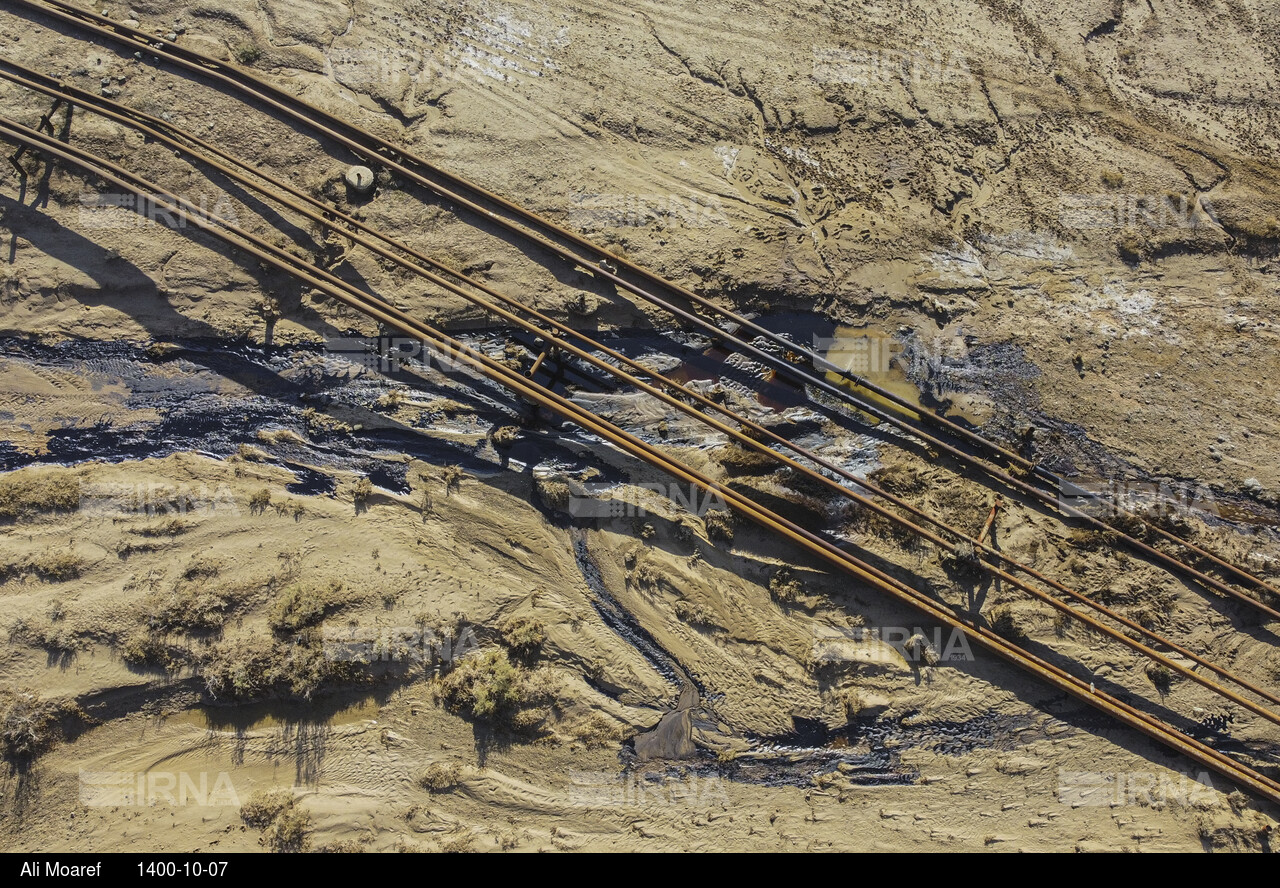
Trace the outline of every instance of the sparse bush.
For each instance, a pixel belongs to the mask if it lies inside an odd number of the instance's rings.
[[[1118,542],[1118,537],[1110,531],[1096,531],[1083,528],[1077,528],[1072,530],[1069,536],[1069,542],[1073,547],[1087,551],[1096,551],[1114,547]]]
[[[632,572],[631,577],[634,584],[639,587],[652,588],[658,588],[662,582],[662,577],[650,562],[645,561],[638,564]]]
[[[312,435],[333,433],[342,434],[350,434],[353,430],[351,426],[332,417],[321,413],[311,406],[302,411],[302,417],[308,430]]]
[[[291,517],[298,522],[306,510],[305,506],[299,499],[291,498],[275,506],[277,514]]]
[[[288,853],[306,850],[311,822],[310,814],[297,807],[296,800],[289,790],[277,789],[256,792],[241,808],[240,815],[247,825],[263,830],[259,842],[273,852]]]
[[[793,577],[792,573],[788,568],[782,567],[771,577],[769,587],[771,595],[776,599],[785,603],[793,603],[803,594],[804,590],[802,583]]]
[[[47,513],[70,512],[79,508],[81,495],[79,478],[65,470],[38,474],[30,469],[10,474],[0,479],[0,522],[11,522]]]
[[[216,630],[223,626],[229,614],[239,603],[241,590],[231,587],[210,587],[204,584],[180,582],[167,593],[153,595],[149,600],[149,623],[153,628],[191,632],[204,632]]]
[[[159,668],[170,674],[184,667],[189,658],[189,652],[185,649],[166,644],[144,630],[139,630],[124,640],[118,648],[119,655],[126,664],[136,668]]]
[[[255,435],[259,441],[276,446],[283,444],[303,445],[307,443],[305,439],[291,429],[279,428],[281,429],[261,430]]]
[[[274,788],[270,790],[258,790],[241,806],[240,815],[243,821],[250,826],[259,829],[265,828],[279,816],[294,805],[295,801],[293,794],[288,789]]]
[[[736,520],[731,513],[720,510],[708,511],[704,518],[704,522],[708,537],[713,540],[718,540],[728,543],[733,543]]]
[[[899,495],[919,492],[925,485],[918,469],[910,464],[900,462],[884,465],[870,473],[869,477],[880,487],[891,494]]]
[[[928,666],[936,666],[939,661],[939,656],[936,650],[921,633],[913,634],[905,643],[904,648],[905,652],[915,661],[922,661]]]
[[[752,449],[748,449],[736,443],[732,443],[720,448],[712,454],[729,475],[758,475],[770,473],[778,467],[777,461],[766,454]]]
[[[365,853],[367,849],[368,838],[348,839],[327,843],[314,849],[314,853],[333,853],[342,854]]]
[[[1117,188],[1124,184],[1125,178],[1123,173],[1117,170],[1106,169],[1101,172],[1100,177],[1102,184],[1108,188]]]
[[[505,623],[500,630],[504,644],[512,655],[520,659],[528,660],[538,656],[547,637],[544,624],[536,619],[524,618],[513,618]]]
[[[508,425],[500,428],[494,432],[492,436],[494,447],[501,450],[511,448],[517,442],[520,431],[518,427],[512,425]]]
[[[47,750],[64,738],[69,722],[84,723],[90,721],[81,708],[73,702],[44,700],[34,692],[24,692],[0,689],[0,748],[7,759],[22,761],[29,761]]]
[[[574,730],[574,736],[588,748],[598,748],[611,746],[620,742],[623,738],[624,731],[614,722],[599,712],[592,711]]]
[[[251,513],[256,514],[262,514],[271,503],[271,495],[269,489],[263,488],[251,495],[249,503]]]
[[[394,411],[400,408],[406,400],[404,391],[400,389],[392,389],[385,392],[379,396],[376,402],[377,406],[381,409]]]
[[[911,530],[903,524],[862,506],[854,506],[851,516],[851,524],[854,529],[876,538],[890,540],[909,550],[919,545],[919,537]]]
[[[463,413],[475,413],[474,408],[450,399],[444,398],[438,398],[427,403],[426,410],[431,413],[438,413],[450,418]]]
[[[983,569],[981,560],[978,551],[972,542],[965,540],[960,540],[956,545],[953,553],[946,554],[943,559],[945,568],[956,577],[972,579],[981,576]]]
[[[1025,638],[1025,633],[1018,624],[1011,608],[1007,605],[998,605],[991,611],[990,620],[990,626],[994,632],[1012,641],[1018,641]]]
[[[50,653],[60,656],[70,655],[83,645],[77,634],[60,622],[52,622],[45,624],[31,624],[21,618],[10,629],[10,641],[21,641],[40,648]]]
[[[675,613],[678,618],[687,624],[696,627],[708,627],[719,628],[712,613],[700,605],[694,604],[680,599],[675,605]]]
[[[1241,221],[1232,226],[1234,231],[1256,240],[1280,238],[1280,219],[1274,216],[1268,218],[1256,217]]]
[[[421,787],[432,793],[442,793],[451,791],[459,784],[461,777],[461,768],[455,763],[446,764],[437,762],[426,767],[419,775],[418,782]]]
[[[274,603],[269,618],[269,623],[272,629],[278,632],[296,632],[321,621],[336,601],[336,597],[342,590],[342,584],[335,581],[327,589],[317,588],[313,586],[295,585],[288,587]]]
[[[1241,791],[1237,789],[1227,796],[1228,803],[1232,811],[1235,815],[1240,816],[1249,806],[1249,798]]]
[[[840,695],[840,701],[846,717],[846,721],[851,723],[856,719],[865,707],[865,703],[860,694],[855,689],[851,689],[844,692]]]
[[[465,658],[457,668],[436,683],[433,689],[438,701],[451,711],[491,722],[503,722],[516,731],[532,731],[548,717],[549,711],[541,709],[557,700],[559,688],[554,674],[544,669],[530,671],[511,663],[506,652],[500,649],[491,649],[483,655]]]
[[[309,834],[312,821],[309,813],[295,806],[280,814],[264,831],[259,841],[270,851],[276,853],[297,853],[307,850],[309,843]]]
[[[1150,246],[1140,234],[1132,230],[1126,230],[1119,237],[1116,244],[1117,252],[1121,259],[1130,264],[1136,264],[1150,257]]]
[[[237,456],[241,459],[250,462],[265,462],[270,460],[270,455],[259,448],[253,446],[246,443],[241,443],[237,449]]]
[[[267,675],[268,687],[294,698],[310,700],[316,692],[327,685],[365,683],[371,679],[371,674],[358,663],[339,661],[325,655],[323,643],[311,629],[278,643],[272,653],[272,665]]]
[[[1053,627],[1055,634],[1058,638],[1065,638],[1070,630],[1072,620],[1070,616],[1063,611],[1055,610]]]
[[[523,702],[523,675],[521,669],[511,663],[506,652],[501,650],[491,650],[482,656],[466,659],[440,682],[439,689],[444,704],[450,711],[468,714],[478,719],[491,720],[503,714],[509,714]]]
[[[173,537],[183,533],[190,527],[185,520],[175,517],[160,523],[137,529],[135,532],[142,536],[150,538],[163,537]]]
[[[193,557],[183,571],[182,578],[189,581],[213,579],[219,575],[221,566],[217,560],[201,557]]]
[[[248,700],[263,697],[271,687],[271,672],[275,664],[271,647],[264,642],[255,640],[214,646],[203,659],[199,670],[206,683],[206,688],[210,696],[216,699]]]
[[[252,65],[261,59],[262,55],[261,49],[251,42],[245,41],[238,44],[234,49],[233,54],[237,62],[242,65],[247,66]]]
[[[73,552],[66,550],[47,550],[30,561],[30,571],[45,581],[60,582],[76,578],[80,576],[83,565],[82,559]]]
[[[462,480],[466,474],[460,466],[456,465],[451,465],[442,470],[441,477],[446,491],[446,495],[453,490],[459,489]]]
[[[557,512],[567,512],[571,496],[571,490],[568,484],[559,479],[538,479],[535,483],[535,488],[540,500],[547,508]]]
[[[357,684],[369,681],[372,675],[359,663],[341,661],[325,656],[322,640],[313,630],[304,630],[297,635],[273,643],[258,638],[218,644],[210,647],[197,664],[197,671],[205,681],[207,693],[213,698],[245,701],[262,699],[272,694],[307,700],[327,684]]]
[[[152,342],[144,349],[144,353],[148,360],[159,363],[166,360],[182,350],[181,347],[174,343],[164,342]]]
[[[368,477],[361,477],[355,484],[353,490],[353,500],[357,508],[364,508],[373,492],[373,485],[371,481]]]
[[[1162,694],[1167,694],[1170,688],[1173,676],[1172,672],[1165,664],[1153,662],[1146,667],[1145,674],[1155,688]]]
[[[441,853],[447,854],[468,853],[473,850],[474,836],[468,833],[466,833],[442,841],[441,846]]]

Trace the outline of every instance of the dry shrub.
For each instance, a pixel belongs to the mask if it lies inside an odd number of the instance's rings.
[[[271,493],[267,488],[262,488],[251,495],[249,502],[251,514],[262,514],[271,503]]]
[[[507,425],[496,430],[493,434],[492,438],[495,449],[509,449],[516,443],[519,437],[520,431],[518,427],[511,425]]]
[[[296,806],[296,800],[290,791],[283,789],[256,792],[241,808],[240,813],[245,823],[263,831],[259,842],[271,851],[277,853],[292,853],[306,850],[309,843],[308,835],[311,825],[311,815]]]
[[[720,510],[708,511],[704,518],[704,522],[708,537],[713,540],[718,540],[728,543],[733,543],[736,520],[732,513]]]
[[[588,748],[610,747],[622,741],[625,732],[619,725],[599,712],[593,711],[574,729],[574,736]]]
[[[555,701],[559,690],[554,674],[545,669],[529,671],[511,662],[505,650],[492,649],[480,656],[466,657],[452,672],[437,681],[433,690],[438,700],[450,711],[493,723],[504,723],[515,730],[524,732],[533,731],[550,713],[542,709]]]
[[[340,603],[344,585],[339,581],[333,581],[326,587],[297,584],[288,587],[274,603],[269,616],[269,623],[272,629],[278,632],[295,632],[320,622],[330,610]]]
[[[534,658],[539,654],[547,638],[544,624],[540,621],[530,618],[512,618],[502,625],[500,630],[504,644],[512,655],[520,659],[527,660]]]
[[[735,443],[731,443],[715,451],[713,455],[729,475],[756,475],[767,474],[778,468],[777,460],[763,453],[743,447]]]
[[[918,492],[924,488],[924,483],[919,471],[915,466],[900,462],[883,465],[869,474],[869,478],[886,491],[896,495],[900,495]]]
[[[0,521],[5,523],[49,513],[72,512],[79,508],[81,499],[80,483],[78,477],[68,471],[36,474],[28,471],[12,473],[0,479]]]
[[[213,581],[218,575],[219,567],[216,563],[205,559],[197,559],[192,561],[168,592],[155,592],[147,598],[148,623],[152,628],[190,632],[210,632],[221,628],[229,616],[247,597],[247,589],[231,584],[214,585]]]
[[[455,763],[441,763],[437,762],[429,765],[421,772],[418,778],[418,782],[421,787],[432,793],[438,793],[449,792],[457,787],[461,779],[461,767]]]
[[[121,659],[127,664],[136,668],[157,668],[169,673],[177,672],[190,662],[190,651],[185,648],[169,644],[153,636],[145,630],[138,630],[123,641],[118,649]]]
[[[71,724],[85,724],[91,721],[76,703],[69,701],[45,700],[34,692],[3,689],[0,693],[0,749],[6,759],[29,762],[64,738]]]
[[[567,512],[571,496],[571,490],[568,484],[558,479],[538,479],[535,483],[535,488],[539,499],[547,509],[558,512]]]
[[[83,560],[73,552],[68,550],[55,550],[51,549],[43,552],[31,561],[29,567],[32,573],[44,580],[54,582],[61,582],[80,577],[83,566]]]
[[[237,456],[244,461],[253,462],[266,462],[271,459],[270,455],[261,449],[246,443],[241,443],[237,449]]]
[[[803,584],[793,576],[791,570],[785,567],[778,570],[770,580],[769,586],[771,595],[776,599],[785,603],[795,602],[804,592]]]
[[[1017,641],[1025,638],[1025,632],[1018,624],[1012,610],[1009,605],[997,605],[990,613],[990,626],[994,632],[1010,640]]]
[[[255,436],[261,442],[276,446],[286,444],[305,446],[307,442],[302,436],[290,429],[260,430]]]

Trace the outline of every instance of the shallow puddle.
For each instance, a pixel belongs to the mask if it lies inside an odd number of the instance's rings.
[[[239,705],[234,707],[200,706],[170,717],[166,721],[171,723],[192,725],[202,730],[246,732],[288,728],[299,725],[325,725],[333,727],[377,719],[381,706],[376,698],[370,696],[356,699],[348,698],[331,700],[318,703],[277,703],[273,702]]]

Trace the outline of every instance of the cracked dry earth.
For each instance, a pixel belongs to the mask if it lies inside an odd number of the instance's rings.
[[[746,525],[724,527],[691,501],[654,496],[659,476],[488,384],[435,365],[379,373],[350,341],[378,334],[373,322],[240,259],[211,239],[94,206],[95,184],[28,155],[29,179],[0,169],[0,431],[0,689],[7,714],[44,706],[40,754],[5,760],[0,846],[8,850],[257,850],[279,840],[244,807],[281,788],[305,822],[305,848],[348,850],[1268,850],[1276,810],[1203,771]],[[1279,578],[1276,320],[1280,202],[1277,3],[850,3],[342,2],[338,0],[141,0],[93,7],[258,75],[797,339],[874,335],[893,358],[892,383],[1064,475],[1194,494],[1188,529],[1199,543],[1271,580]],[[991,493],[886,430],[754,398],[749,367],[706,365],[709,343],[672,331],[669,320],[383,176],[373,198],[348,206],[340,177],[356,159],[202,84],[9,5],[0,8],[0,56],[161,117],[350,210],[422,250],[651,364],[721,390],[731,405],[974,534],[987,518]],[[725,447],[725,439],[645,398],[578,387],[574,399],[710,473],[795,510],[897,575],[958,607],[1003,608],[1029,640],[1192,730],[1231,717],[1216,740],[1264,770],[1276,768],[1275,728],[1180,678],[1161,688],[1139,657],[1003,587],[958,578],[940,553]],[[1042,509],[1014,500],[994,524],[1001,549],[1269,688],[1280,680],[1274,627],[1143,560],[1118,554]],[[77,108],[64,137],[182,194],[501,356],[535,356],[466,302],[338,242],[120,126]],[[441,642],[503,672],[513,701],[498,721],[457,706],[462,669],[435,669]],[[584,518],[565,504],[575,484],[603,485],[621,514]],[[49,103],[1,82],[3,114],[33,126]],[[890,641],[899,628],[935,639],[933,666]],[[342,639],[372,645],[372,664],[330,656]],[[130,796],[102,775],[143,775]]]

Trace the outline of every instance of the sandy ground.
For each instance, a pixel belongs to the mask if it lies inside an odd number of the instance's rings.
[[[504,465],[486,436],[511,410],[491,400],[459,418],[415,406],[465,396],[460,382],[432,374],[406,385],[408,403],[332,407],[290,433],[246,413],[248,450],[192,446],[149,460],[114,452],[6,475],[5,503],[22,503],[0,535],[4,689],[79,703],[90,722],[71,718],[61,741],[5,777],[0,842],[5,849],[259,849],[264,834],[239,809],[259,790],[288,787],[311,818],[308,845],[416,850],[916,849],[1253,849],[1266,847],[1275,812],[983,656],[924,666],[859,629],[914,628],[918,620],[741,526],[730,543],[694,515],[652,500],[641,517],[576,522],[525,466]],[[334,0],[195,3],[154,1],[105,8],[213,55],[246,57],[265,76],[701,291],[751,312],[813,310],[896,337],[918,386],[1053,465],[1095,476],[1193,483],[1250,524],[1195,525],[1214,549],[1275,576],[1276,376],[1277,40],[1268,4],[1093,4],[1066,10],[1031,5],[806,3],[765,9],[734,4],[383,3],[373,12]],[[62,169],[24,190],[8,167],[0,172],[0,323],[5,455],[46,458],[64,435],[107,427],[155,436],[174,405],[148,396],[166,390],[238,402],[257,382],[156,360],[140,375],[122,359],[76,358],[77,343],[160,343],[196,339],[304,346],[373,325],[236,260],[210,241],[84,204],[90,187]],[[330,195],[350,159],[204,88],[2,11],[0,53],[170,119],[303,186]],[[1269,686],[1280,671],[1270,635],[1147,565],[1069,548],[1070,528],[1019,504],[1000,517],[1001,545],[1037,568],[1138,611],[1158,601],[1169,633]],[[392,182],[359,212],[417,246],[586,328],[643,327],[647,315],[575,273],[514,249]],[[512,646],[501,629],[536,620],[546,637],[521,676],[532,687],[514,733],[443,707],[432,664],[408,656],[334,675],[315,665],[321,634],[382,638],[438,627],[473,628],[480,653]],[[326,249],[307,225],[261,213],[238,192],[113,125],[78,112],[69,129],[76,144],[141,167],[166,186],[308,254]],[[1030,636],[1158,704],[1198,718],[1224,709],[1184,681],[1163,700],[1131,653],[1054,623],[1051,613],[994,589]],[[865,468],[905,465],[915,478],[907,496],[976,531],[988,494],[873,437],[820,430],[826,446]],[[342,450],[340,424],[411,429],[471,457],[457,474],[443,461],[381,452],[409,488],[359,490],[360,471],[326,464],[316,453]],[[354,251],[337,268],[409,309],[460,329],[484,323],[472,308]],[[962,598],[935,555],[853,522],[842,530],[887,565]],[[699,749],[695,759],[636,759],[662,718],[668,732]],[[631,428],[652,429],[663,413],[629,398],[590,401]],[[1262,762],[1272,758],[1274,731],[1237,710],[1231,731]],[[322,604],[307,635],[270,624],[290,594]],[[288,666],[256,700],[231,700],[216,677],[249,683],[267,662]],[[333,495],[291,493],[292,463],[328,466]],[[712,446],[666,417],[689,458],[720,472]],[[0,85],[7,113],[33,124],[46,105]],[[145,775],[133,795],[110,796],[101,775]],[[48,491],[74,491],[75,510],[50,513]],[[18,342],[71,350],[35,359]],[[179,491],[190,507],[146,511]],[[751,483],[786,493],[778,477]]]

